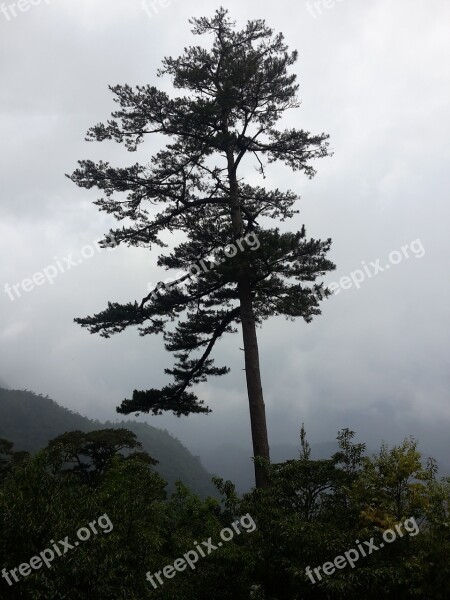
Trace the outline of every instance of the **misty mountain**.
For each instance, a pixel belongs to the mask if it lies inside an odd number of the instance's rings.
[[[218,497],[218,493],[211,481],[211,476],[203,467],[198,457],[194,456],[174,437],[168,432],[146,424],[127,421],[117,423],[94,421],[60,406],[50,398],[28,391],[0,389],[0,437],[13,442],[16,450],[24,450],[34,453],[46,446],[50,440],[68,431],[78,430],[85,431],[108,428],[125,428],[134,432],[146,451],[159,462],[155,468],[168,483],[168,493],[172,493],[176,479],[181,480],[194,492],[203,497],[209,495]]]

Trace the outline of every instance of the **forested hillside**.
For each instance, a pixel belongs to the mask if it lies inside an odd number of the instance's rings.
[[[173,491],[175,482],[178,478],[199,496],[218,495],[211,481],[211,477],[202,466],[199,459],[193,456],[177,439],[167,432],[143,423],[124,421],[120,423],[103,423],[89,419],[60,406],[50,398],[27,391],[0,389],[0,437],[13,442],[16,450],[24,450],[34,453],[46,446],[49,441],[65,432],[74,430],[89,431],[111,427],[122,427],[133,431],[143,446],[143,449],[159,462],[155,468],[168,483],[168,492]]]

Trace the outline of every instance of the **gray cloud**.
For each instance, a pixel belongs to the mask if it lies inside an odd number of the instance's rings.
[[[443,0],[426,3],[420,0],[343,1],[314,19],[302,3],[229,0],[226,5],[239,23],[248,18],[264,18],[301,52],[297,67],[301,88],[302,107],[287,117],[286,125],[330,133],[335,156],[317,164],[318,176],[310,182],[282,168],[270,168],[266,186],[290,188],[301,194],[300,215],[286,227],[293,230],[305,223],[310,236],[334,238],[332,257],[339,267],[328,279],[333,282],[379,257],[384,265],[390,252],[420,238],[427,253],[420,259],[411,258],[324,303],[323,314],[310,325],[273,320],[265,324],[260,336],[265,394],[273,444],[296,439],[298,426],[304,420],[316,441],[333,438],[337,428],[350,425],[372,440],[414,433],[431,443],[449,427],[448,309],[449,183],[448,158],[450,80],[448,24],[450,5]],[[164,55],[178,55],[192,40],[187,18],[212,13],[217,4],[204,1],[172,2],[149,18],[138,1],[57,1],[35,5],[9,21],[0,14],[0,71],[3,84],[0,99],[1,166],[0,243],[0,376],[11,385],[47,393],[60,403],[91,417],[115,418],[115,406],[135,388],[157,387],[166,382],[162,369],[172,363],[159,338],[140,338],[132,331],[106,341],[79,330],[71,319],[102,309],[108,300],[126,301],[144,296],[148,282],[160,279],[154,252],[122,249],[98,254],[12,302],[3,290],[4,283],[16,284],[72,252],[77,257],[84,246],[102,237],[112,223],[91,204],[96,192],[78,189],[65,177],[81,158],[104,159],[122,165],[137,159],[113,144],[86,144],[83,137],[88,127],[107,118],[114,105],[106,85],[155,83],[170,89],[169,81],[156,80],[155,72]],[[249,428],[239,336],[221,341],[216,357],[232,367],[232,374],[201,386],[201,393],[214,410],[213,415],[177,419],[169,414],[151,422],[169,429],[189,445],[203,446],[248,439]],[[154,140],[144,148],[149,156],[161,140]],[[249,165],[248,176],[255,179],[255,170]]]

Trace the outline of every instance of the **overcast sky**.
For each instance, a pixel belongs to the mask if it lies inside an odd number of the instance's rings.
[[[295,190],[301,197],[300,212],[288,227],[296,231],[304,222],[309,236],[334,239],[331,256],[338,268],[325,281],[341,283],[337,294],[323,305],[323,314],[311,324],[272,319],[259,332],[263,380],[271,443],[296,443],[299,425],[304,420],[312,442],[334,439],[337,429],[347,426],[358,430],[359,438],[373,443],[382,438],[399,441],[411,432],[433,449],[443,450],[450,422],[449,383],[449,275],[450,3],[446,0],[324,0],[310,4],[285,0],[232,0],[222,3],[241,26],[248,18],[263,18],[301,54],[295,68],[299,78],[302,106],[288,115],[286,125],[329,134],[334,156],[317,162],[318,175],[312,181],[283,167],[269,168],[265,186]],[[139,337],[134,329],[104,341],[73,324],[73,318],[100,311],[109,300],[124,302],[142,298],[149,282],[161,279],[156,263],[158,250],[122,249],[98,252],[94,244],[113,223],[92,204],[99,193],[78,188],[63,175],[73,171],[79,158],[106,159],[121,167],[137,159],[113,143],[87,144],[83,135],[92,124],[106,120],[114,106],[107,84],[154,84],[170,90],[170,80],[157,79],[156,72],[164,55],[180,55],[184,46],[202,41],[190,35],[189,17],[211,15],[220,3],[196,0],[148,3],[146,12],[139,0],[36,0],[23,11],[7,0],[0,15],[0,143],[1,187],[0,220],[0,377],[12,386],[50,395],[58,403],[93,418],[116,419],[115,407],[136,388],[160,387],[169,381],[162,371],[173,363],[160,337]],[[167,429],[196,450],[234,441],[248,446],[250,433],[240,336],[225,338],[216,349],[218,364],[229,364],[232,373],[199,386],[198,393],[215,411],[207,417],[139,417]],[[51,283],[35,274],[57,270],[63,268]],[[358,287],[346,277],[358,270],[365,275]],[[25,280],[35,277],[40,284],[32,287]]]

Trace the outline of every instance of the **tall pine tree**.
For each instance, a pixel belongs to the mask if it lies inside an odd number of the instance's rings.
[[[211,412],[189,389],[209,376],[226,374],[229,368],[215,366],[211,354],[215,344],[224,334],[242,330],[254,456],[270,459],[256,329],[269,316],[283,315],[290,320],[300,316],[307,322],[320,313],[319,302],[330,293],[317,279],[335,267],[326,257],[331,241],[307,239],[305,229],[295,233],[280,233],[279,229],[266,227],[270,219],[280,222],[293,216],[297,196],[293,191],[268,190],[245,182],[240,173],[253,160],[263,180],[267,164],[279,161],[311,178],[316,173],[310,161],[328,155],[328,136],[295,129],[278,130],[274,127],[288,109],[298,108],[296,75],[288,72],[297,59],[297,52],[289,52],[282,34],[276,34],[261,20],[250,21],[239,31],[222,7],[212,18],[191,19],[194,35],[212,35],[210,48],[191,46],[178,58],[165,58],[157,76],[171,75],[174,87],[186,95],[172,96],[152,86],[110,86],[119,108],[105,124],[99,124],[88,130],[87,139],[92,141],[115,140],[133,153],[149,134],[163,134],[170,142],[147,163],[117,169],[106,162],[79,161],[79,167],[70,177],[79,187],[101,189],[105,195],[94,204],[124,224],[110,233],[116,243],[142,247],[165,246],[160,237],[163,232],[182,233],[185,241],[158,257],[158,266],[181,272],[171,285],[161,283],[143,299],[125,304],[109,303],[105,311],[74,321],[105,338],[136,325],[141,335],[164,333],[165,349],[175,353],[176,365],[165,372],[173,376],[173,382],[160,389],[137,390],[116,409],[121,413],[173,411],[176,415]],[[267,485],[264,469],[255,462],[256,486]]]

